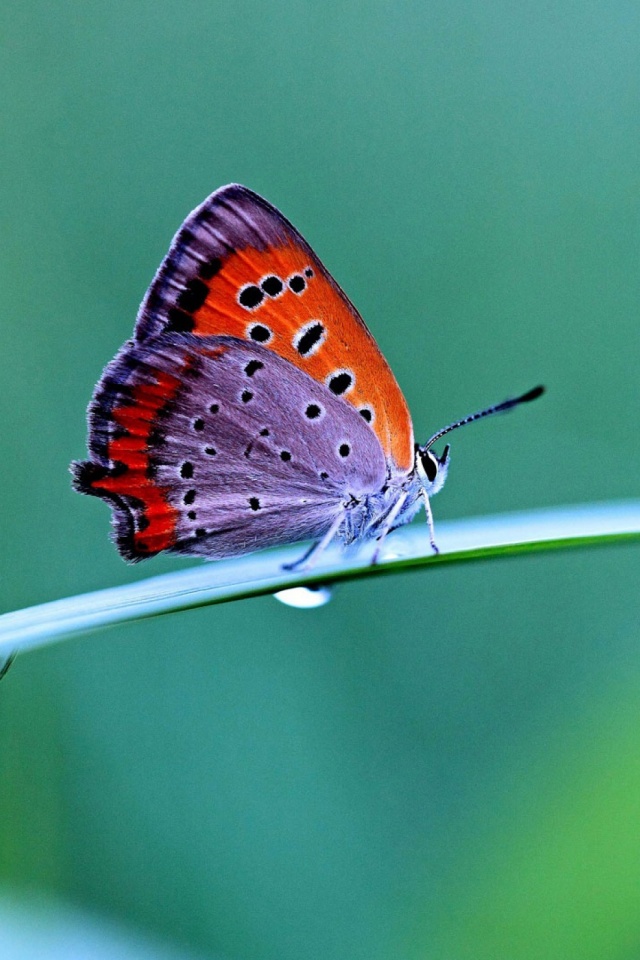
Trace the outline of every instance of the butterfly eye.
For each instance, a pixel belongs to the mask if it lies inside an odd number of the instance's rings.
[[[429,482],[432,483],[436,478],[438,471],[438,461],[430,451],[419,450],[419,454],[423,469]]]

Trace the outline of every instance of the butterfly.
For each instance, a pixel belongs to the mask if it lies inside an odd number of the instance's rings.
[[[429,499],[443,487],[449,463],[449,445],[437,456],[432,445],[457,427],[537,398],[544,390],[540,387],[450,424],[421,445],[415,443],[409,409],[391,370],[358,312],[297,230],[274,206],[244,186],[233,184],[218,189],[189,215],[179,230],[140,307],[133,336],[105,368],[88,410],[89,459],[71,465],[76,490],[105,500],[113,510],[114,540],[122,557],[133,562],[166,551],[215,559],[241,555],[261,548],[310,540],[312,546],[300,561],[307,564],[335,540],[345,545],[375,541],[379,546],[390,531],[410,521],[423,506],[426,510],[431,546],[437,551]]]

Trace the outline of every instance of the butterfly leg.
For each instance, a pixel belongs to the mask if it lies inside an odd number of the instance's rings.
[[[403,493],[394,504],[387,516],[381,531],[376,538],[377,545],[372,558],[371,563],[373,565],[377,564],[383,543],[386,537],[391,530],[394,522],[401,510],[407,498],[407,493]]]
[[[330,527],[320,541],[313,544],[303,555],[300,559],[290,564],[284,564],[283,569],[294,572],[300,572],[309,570],[314,566],[321,555],[326,549],[335,536],[344,519],[344,512],[341,512],[335,519]]]
[[[439,550],[435,542],[435,535],[433,517],[427,492],[422,488],[421,493],[424,503],[427,522],[428,523],[430,543],[434,553],[438,554]]]

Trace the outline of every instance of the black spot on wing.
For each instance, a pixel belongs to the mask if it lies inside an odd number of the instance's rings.
[[[271,297],[275,297],[281,294],[284,288],[284,284],[280,278],[274,275],[270,275],[263,280],[260,286],[264,293]]]
[[[176,403],[173,399],[169,399],[157,410],[157,418],[165,418],[167,419],[171,417],[175,411],[176,407]]]
[[[147,446],[150,448],[158,447],[166,445],[167,441],[165,433],[157,427],[152,427],[147,438]]]
[[[306,287],[306,282],[303,276],[296,274],[289,278],[288,283],[289,288],[295,293],[298,294],[302,293]]]
[[[261,343],[266,343],[270,341],[273,335],[270,329],[261,324],[254,324],[249,331],[250,338],[256,342]]]
[[[219,258],[215,257],[210,260],[200,265],[199,271],[200,277],[205,280],[210,280],[222,269],[222,262]]]
[[[194,278],[187,283],[185,288],[179,295],[177,300],[178,306],[188,313],[193,313],[202,307],[209,293],[209,289],[208,285],[198,278]]]
[[[240,305],[249,310],[254,309],[259,306],[264,298],[264,295],[261,289],[257,286],[252,284],[242,288],[238,296],[238,301]]]
[[[328,381],[328,387],[337,396],[342,395],[352,387],[354,380],[353,375],[347,371],[342,371],[331,376]]]
[[[167,321],[165,329],[168,332],[179,332],[188,333],[193,331],[195,324],[193,317],[184,310],[176,306],[169,308],[167,315]]]
[[[248,362],[244,368],[244,372],[248,377],[252,377],[256,372],[264,367],[264,365],[260,360],[253,359]]]
[[[319,321],[315,321],[304,328],[294,339],[294,345],[299,354],[304,357],[309,355],[317,349],[321,345],[325,338],[325,326]]]

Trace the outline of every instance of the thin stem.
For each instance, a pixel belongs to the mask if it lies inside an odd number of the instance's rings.
[[[424,525],[418,524],[398,530],[387,538],[377,566],[370,565],[371,553],[376,544],[364,548],[355,557],[342,555],[338,548],[330,547],[312,572],[297,572],[282,568],[300,556],[300,545],[259,553],[244,558],[201,565],[124,585],[47,603],[0,616],[0,660],[14,652],[40,646],[105,627],[210,604],[274,593],[291,587],[343,581],[447,564],[483,560],[519,553],[635,541],[640,541],[640,500],[553,509],[440,523],[438,527],[439,555],[432,552]]]

